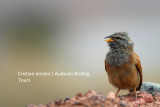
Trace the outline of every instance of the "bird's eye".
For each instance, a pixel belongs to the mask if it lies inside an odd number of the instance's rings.
[[[120,39],[118,36],[116,39]]]

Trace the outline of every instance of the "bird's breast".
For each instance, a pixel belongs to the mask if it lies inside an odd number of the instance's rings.
[[[139,83],[139,78],[137,73],[138,73],[136,68],[134,60],[133,61],[134,57],[133,59],[130,55],[129,57],[130,61],[129,59],[128,62],[123,62],[121,66],[117,66],[117,64],[111,64],[107,63],[106,65],[108,76],[110,83],[111,83],[115,86],[121,89],[133,89],[135,86],[136,88]]]
[[[110,64],[112,66],[116,66],[120,67],[124,64],[129,62],[130,60],[129,55],[130,57],[130,53],[124,52],[125,51],[121,51],[117,50],[119,51],[115,50],[117,51],[113,50],[109,52],[109,54],[108,52],[106,57],[107,59],[106,60],[108,64]]]

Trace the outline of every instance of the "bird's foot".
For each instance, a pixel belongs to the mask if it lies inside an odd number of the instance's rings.
[[[130,93],[126,95],[133,97],[135,101],[136,100],[138,99],[136,98],[142,98],[142,96],[136,95],[140,92],[135,92],[137,93]]]

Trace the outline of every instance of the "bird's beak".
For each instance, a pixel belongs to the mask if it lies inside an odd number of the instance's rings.
[[[112,42],[115,41],[111,38],[106,37],[104,38],[105,40],[104,41],[108,42]]]

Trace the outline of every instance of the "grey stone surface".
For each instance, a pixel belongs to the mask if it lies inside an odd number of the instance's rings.
[[[151,92],[160,92],[160,84],[151,82],[143,82],[141,88],[140,92],[141,91],[145,91],[150,93]]]

